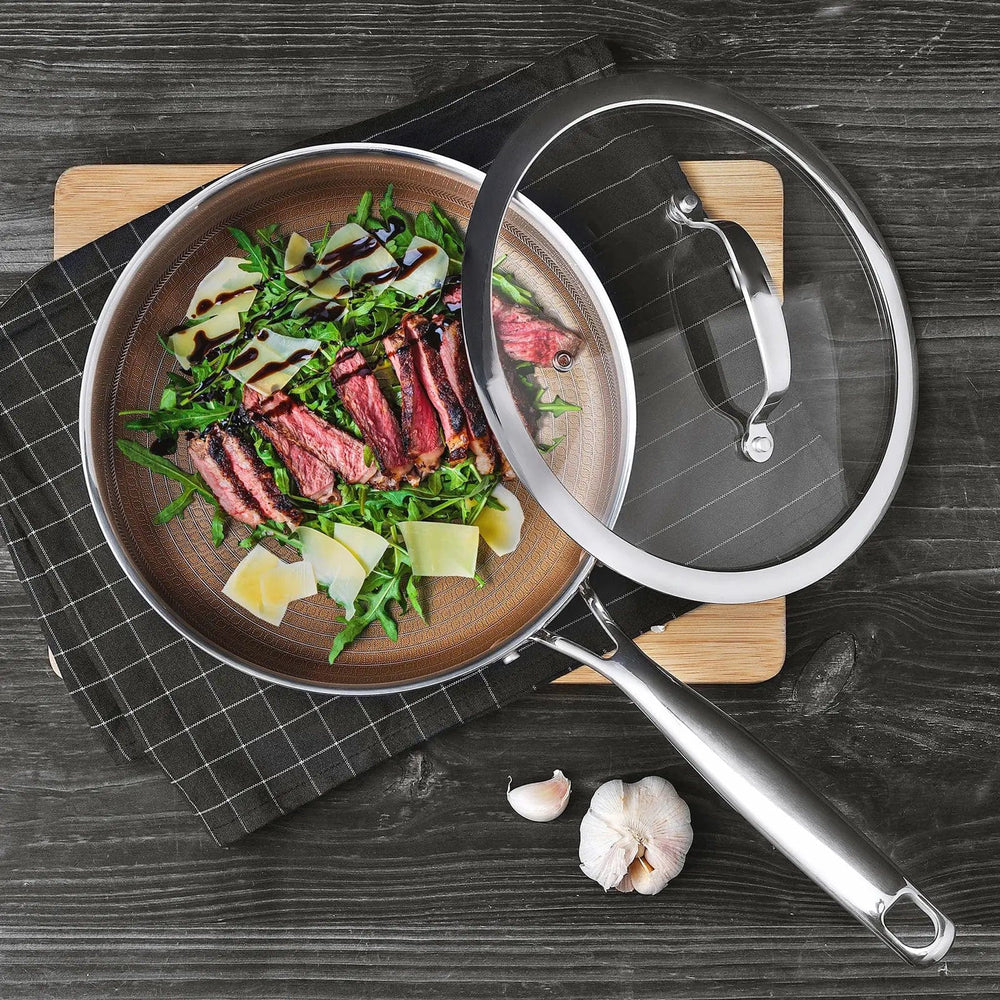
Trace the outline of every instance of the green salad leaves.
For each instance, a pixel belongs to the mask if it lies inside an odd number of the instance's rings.
[[[250,440],[263,463],[273,471],[276,484],[303,512],[303,525],[333,536],[336,523],[357,525],[379,533],[389,544],[380,562],[369,575],[355,603],[355,613],[338,634],[330,652],[331,662],[368,627],[377,624],[394,641],[398,635],[397,616],[410,608],[422,617],[424,612],[399,529],[400,522],[415,520],[472,524],[485,505],[499,506],[491,496],[500,474],[480,475],[472,459],[436,470],[418,484],[378,492],[365,485],[338,484],[343,502],[324,505],[295,494],[295,484],[272,444],[241,414],[242,384],[226,369],[252,336],[264,328],[292,338],[308,338],[322,342],[318,351],[294,376],[283,390],[327,421],[360,438],[360,431],[338,397],[329,373],[338,349],[348,344],[362,352],[390,400],[399,403],[399,387],[381,341],[410,310],[429,314],[444,309],[439,289],[418,300],[390,288],[363,286],[352,289],[335,320],[292,315],[308,291],[288,279],[284,270],[285,236],[272,224],[251,235],[237,229],[229,230],[247,261],[242,269],[262,276],[257,294],[243,318],[242,334],[192,365],[188,372],[170,371],[156,410],[123,412],[124,429],[152,437],[149,446],[121,438],[117,447],[130,460],[178,483],[181,491],[154,518],[159,525],[182,516],[197,496],[211,508],[213,543],[221,544],[228,526],[218,502],[199,474],[181,469],[171,458],[181,434],[200,434],[218,421],[233,428]],[[429,239],[447,251],[449,276],[459,276],[464,249],[462,232],[436,204],[412,215],[396,205],[391,184],[379,200],[368,190],[347,219],[380,236],[389,252],[400,261],[414,237]],[[527,373],[519,373],[527,387],[526,402],[539,414],[559,415],[580,409],[557,396],[549,400]],[[239,544],[249,549],[266,536],[300,549],[301,543],[284,525],[270,521],[250,532]],[[532,294],[499,266],[494,273],[495,288],[510,300],[536,309]],[[317,255],[325,244],[330,227],[312,246]],[[540,450],[549,451],[563,439],[558,438]]]

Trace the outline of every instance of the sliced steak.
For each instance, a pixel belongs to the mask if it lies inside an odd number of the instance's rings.
[[[384,480],[375,464],[368,465],[364,460],[363,445],[361,441],[324,420],[306,407],[282,392],[277,392],[263,399],[251,389],[245,389],[243,397],[244,407],[261,428],[266,424],[330,467],[348,483],[369,483],[379,486]]]
[[[431,319],[440,338],[439,353],[448,379],[461,405],[466,418],[470,449],[475,456],[476,467],[480,473],[489,474],[496,468],[498,450],[474,385],[461,334],[459,319],[438,314]]]
[[[223,430],[216,425],[210,429],[208,436],[209,455],[221,466],[227,457],[231,468],[247,492],[251,494],[264,519],[282,522],[296,528],[302,521],[302,514],[289,499],[278,489],[271,470],[264,465],[252,445],[240,437]]]
[[[201,476],[225,512],[235,519],[251,527],[256,527],[263,523],[264,518],[254,497],[244,486],[236,474],[226,453],[218,446],[210,447],[211,429],[206,437],[196,437],[192,434],[189,438],[188,453],[194,468]]]
[[[266,421],[260,421],[257,425],[260,431],[272,444],[288,470],[296,481],[301,495],[312,499],[320,503],[340,503],[342,498],[336,487],[336,476],[334,470],[279,431]]]
[[[494,294],[492,298],[492,310],[495,330],[507,355],[514,360],[530,362],[542,366],[551,366],[556,353],[564,352],[574,358],[583,343],[578,334],[522,306],[511,303]],[[462,296],[461,284],[457,284],[443,295],[443,301],[451,310],[461,308]]]
[[[372,373],[365,358],[355,347],[343,347],[338,352],[331,373],[339,397],[361,430],[364,440],[374,452],[382,472],[396,481],[414,465],[404,447],[399,422],[384,395],[378,381]]]
[[[414,345],[408,341],[402,327],[383,338],[383,345],[392,364],[401,388],[401,427],[405,449],[421,476],[427,475],[439,466],[444,450],[440,427],[435,410],[428,397],[418,372]]]
[[[400,325],[408,343],[412,344],[419,376],[428,397],[440,420],[450,461],[455,462],[463,460],[468,455],[469,439],[465,424],[465,415],[460,402],[450,383],[439,352],[439,344],[433,342],[437,336],[431,324],[426,318],[414,313],[408,313],[403,318]]]

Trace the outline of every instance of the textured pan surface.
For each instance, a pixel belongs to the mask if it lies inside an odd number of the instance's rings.
[[[330,666],[326,654],[338,628],[335,605],[319,596],[293,605],[278,629],[259,621],[221,597],[221,587],[244,552],[237,544],[248,529],[232,524],[221,549],[211,545],[209,509],[197,500],[184,518],[156,527],[152,516],[176,495],[177,485],[123,459],[113,444],[123,433],[119,411],[155,408],[172,358],[161,349],[156,335],[177,323],[198,280],[224,255],[240,253],[226,227],[231,224],[250,231],[272,222],[316,239],[329,220],[341,223],[367,188],[378,190],[393,182],[398,204],[415,211],[433,200],[464,225],[479,185],[474,171],[440,160],[428,162],[408,152],[340,147],[278,162],[222,189],[149,243],[145,256],[102,315],[91,358],[92,388],[84,429],[93,489],[119,556],[154,607],[197,642],[235,665],[295,684],[334,689],[407,686],[435,679],[487,658],[524,635],[564,593],[585,564],[581,551],[517,488],[527,514],[523,541],[516,553],[501,559],[481,553],[480,569],[488,584],[480,590],[472,581],[453,579],[421,582],[429,624],[410,614],[400,621],[400,642],[392,643],[374,628]],[[602,348],[609,335],[607,310],[594,297],[585,266],[567,260],[564,236],[541,214],[524,205],[512,214],[501,248],[518,277],[536,292],[547,310],[568,325],[589,334],[592,344],[569,375],[559,376],[559,391],[582,404],[572,432],[553,456],[569,488],[595,510],[611,507],[620,484],[622,459],[615,440],[621,420]],[[190,468],[183,444],[174,460]]]

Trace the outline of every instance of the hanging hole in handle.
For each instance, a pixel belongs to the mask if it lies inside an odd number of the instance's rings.
[[[941,961],[947,954],[954,940],[955,930],[954,924],[935,906],[912,885],[906,884],[879,915],[884,940],[902,957],[917,967],[927,967]]]
[[[937,933],[937,927],[931,917],[908,896],[896,899],[883,914],[883,922],[886,928],[908,947],[915,948],[925,948],[933,942]]]

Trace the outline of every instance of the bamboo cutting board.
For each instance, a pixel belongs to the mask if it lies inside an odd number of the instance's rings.
[[[681,679],[695,683],[756,683],[778,674],[785,657],[785,600],[781,599],[746,605],[704,605],[637,639],[645,652]],[[54,256],[58,258],[145,213],[235,168],[236,164],[187,165],[87,165],[70,168],[59,177],[54,194]],[[711,216],[733,219],[743,225],[758,243],[780,290],[782,284],[783,204],[781,179],[772,166],[758,161],[700,161],[681,165]],[[583,666],[559,679],[556,683],[605,683],[603,677]]]

